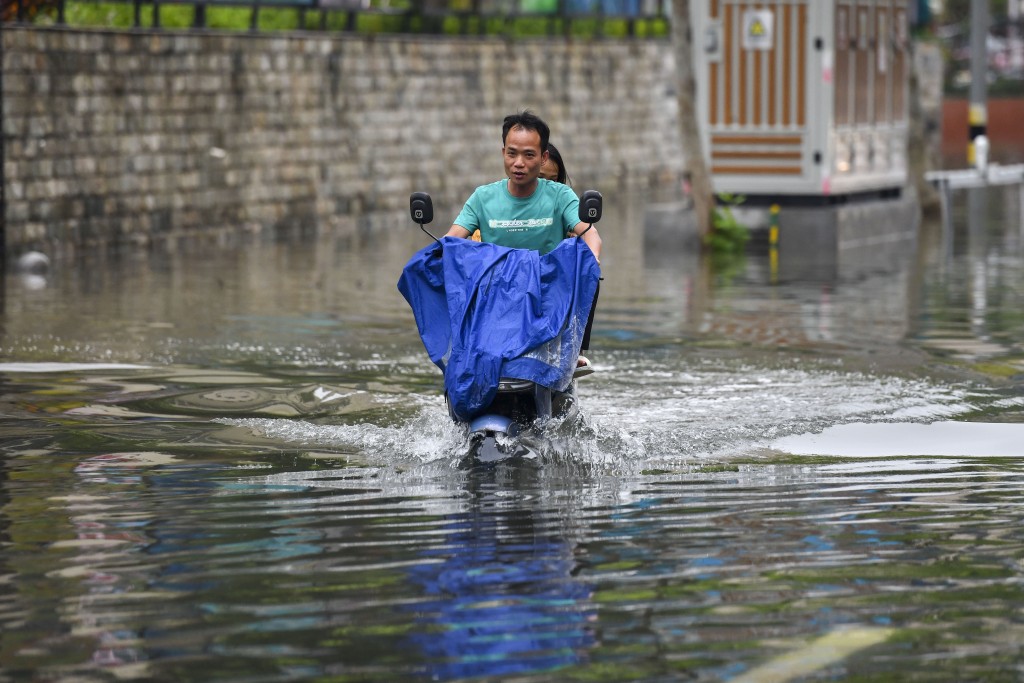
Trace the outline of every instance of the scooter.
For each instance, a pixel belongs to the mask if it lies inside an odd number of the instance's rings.
[[[566,422],[574,420],[579,412],[576,382],[579,375],[591,372],[588,368],[582,372],[578,370],[564,390],[556,391],[532,381],[502,377],[499,382],[496,393],[490,404],[483,412],[466,423],[469,436],[469,449],[462,461],[464,465],[489,464],[530,455],[532,451],[524,442],[522,437],[535,433],[537,428],[553,418]],[[410,197],[410,212],[412,219],[426,235],[439,242],[438,238],[424,227],[433,221],[433,209],[431,196],[424,192],[414,192]],[[601,219],[603,196],[595,190],[588,190],[580,197],[579,220],[592,225]],[[449,414],[455,422],[462,422],[454,413],[449,402]]]

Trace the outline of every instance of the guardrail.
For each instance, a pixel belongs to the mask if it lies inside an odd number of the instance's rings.
[[[1015,184],[1021,186],[1021,198],[1024,202],[1024,164],[1003,166],[998,164],[985,164],[981,167],[953,170],[944,170],[925,172],[925,179],[936,187],[939,193],[944,232],[946,239],[951,239],[952,231],[951,194],[953,190],[981,188],[992,186]]]
[[[49,15],[56,26],[67,26],[67,9],[69,4],[130,5],[133,9],[132,28],[162,29],[161,10],[171,6],[192,7],[191,29],[209,29],[208,10],[214,8],[241,8],[250,10],[249,30],[258,32],[260,13],[263,9],[294,10],[297,14],[297,27],[303,29],[360,32],[360,17],[378,17],[377,24],[388,26],[371,32],[501,35],[535,33],[575,35],[582,25],[588,35],[602,36],[607,34],[609,25],[616,24],[616,32],[632,37],[667,37],[671,0],[5,0],[5,21],[17,23],[37,23],[37,14]]]

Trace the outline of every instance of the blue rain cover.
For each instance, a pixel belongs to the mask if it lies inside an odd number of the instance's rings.
[[[555,390],[563,390],[570,384],[601,271],[589,247],[580,239],[567,239],[547,254],[448,237],[417,252],[406,265],[397,286],[413,310],[420,336],[431,360],[442,369],[450,407],[457,418],[466,422],[483,413],[494,397],[501,377],[529,380]]]

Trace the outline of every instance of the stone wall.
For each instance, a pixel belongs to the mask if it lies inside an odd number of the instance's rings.
[[[7,252],[13,256],[29,248],[61,253],[85,246],[194,241],[244,232],[272,235],[282,231],[305,231],[385,229],[389,221],[367,224],[365,216],[403,212],[411,190],[428,190],[441,206],[458,203],[478,184],[501,177],[500,122],[505,113],[529,107],[548,120],[578,189],[628,182],[634,188],[677,188],[683,163],[678,137],[671,48],[667,42],[467,39],[194,33],[110,32],[44,28],[4,28],[3,36],[3,114]]]

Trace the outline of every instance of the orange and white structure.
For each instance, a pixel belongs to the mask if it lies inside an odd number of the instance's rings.
[[[906,0],[695,0],[691,2],[695,67],[703,141],[716,192],[779,196],[829,196],[902,189],[908,178],[910,43]]]

